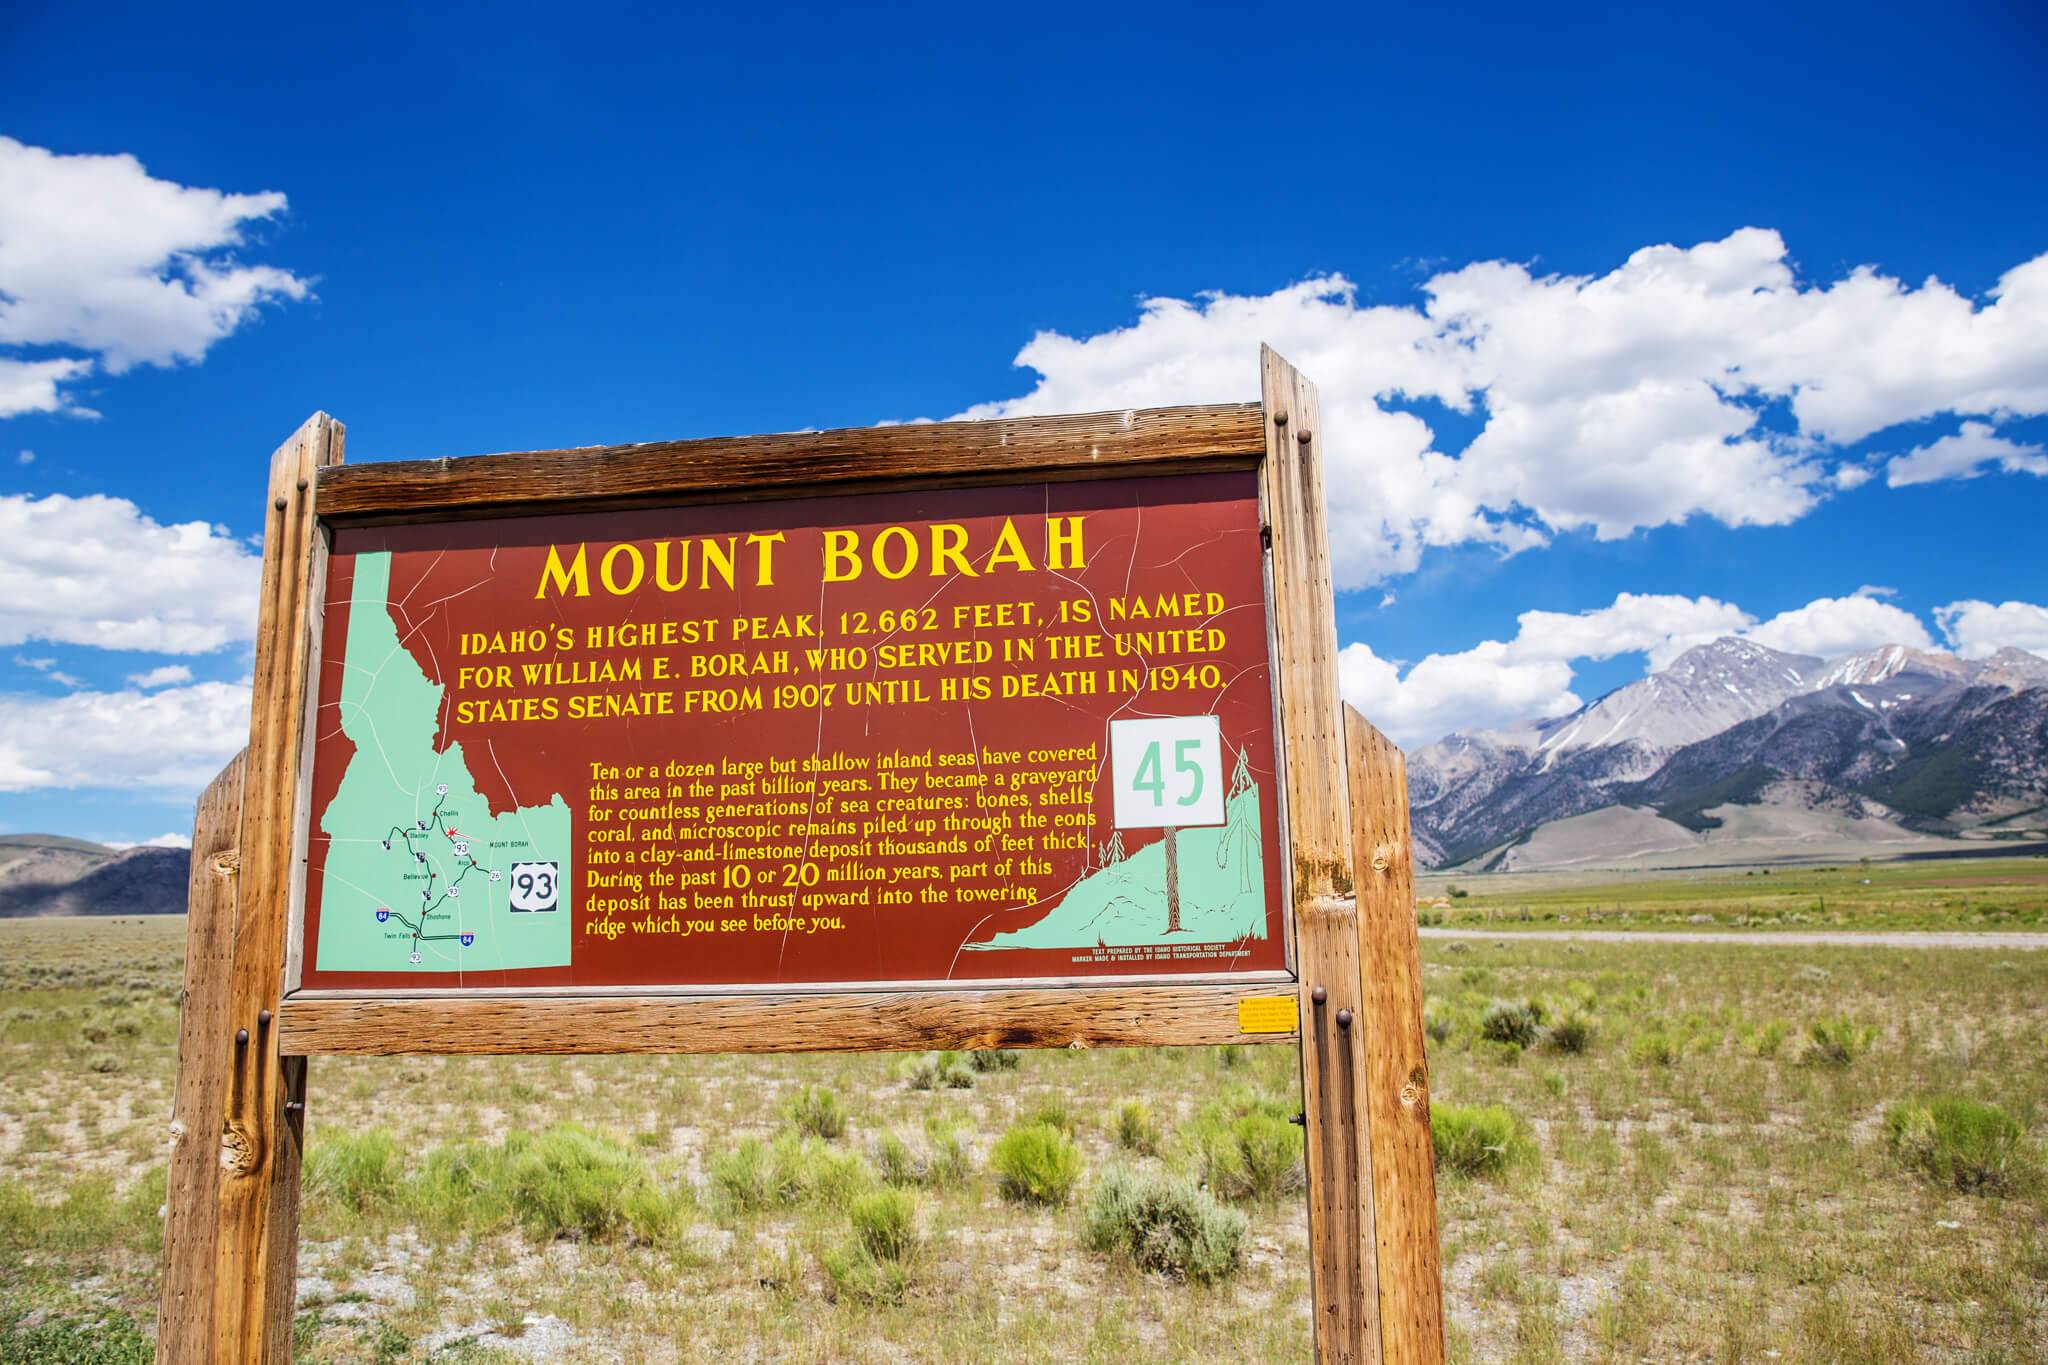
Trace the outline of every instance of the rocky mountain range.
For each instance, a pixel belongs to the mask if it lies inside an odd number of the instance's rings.
[[[43,915],[115,915],[181,913],[185,909],[190,853],[182,848],[140,847],[118,849],[91,842],[48,835],[0,835],[0,917]]]
[[[1662,671],[1617,689],[1568,715],[1493,731],[1451,735],[1409,756],[1410,789],[1418,852],[1429,865],[1503,869],[1629,859],[1652,851],[1679,859],[1740,834],[1753,842],[1910,844],[1968,833],[1981,837],[2022,832],[2048,821],[2048,659],[2011,648],[1979,661],[1896,645],[1829,660],[1785,653],[1737,637],[1695,647]]]

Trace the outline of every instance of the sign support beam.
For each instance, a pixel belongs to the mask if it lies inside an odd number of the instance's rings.
[[[307,720],[316,645],[314,625],[324,588],[324,537],[315,520],[313,482],[318,470],[342,460],[343,428],[325,413],[316,413],[273,455],[270,474],[249,745],[246,754],[227,1017],[215,1047],[227,1053],[226,1103],[220,1139],[217,1236],[214,1259],[212,1360],[257,1362],[288,1359],[296,1262],[305,1062],[281,1055],[276,1015],[282,995],[290,907],[301,882],[306,832],[302,825],[302,787],[311,735]]]
[[[1300,1008],[1309,1234],[1317,1359],[1330,1365],[1377,1365],[1381,1358],[1369,1112],[1365,1102],[1364,969],[1355,884],[1341,699],[1337,688],[1335,620],[1319,447],[1322,437],[1317,389],[1269,347],[1261,355],[1267,455],[1262,467],[1262,496],[1272,553],[1273,615],[1280,685],[1279,707]]]

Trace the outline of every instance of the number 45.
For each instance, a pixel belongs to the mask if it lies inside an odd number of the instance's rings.
[[[1177,798],[1177,804],[1183,807],[1195,805],[1200,801],[1203,792],[1204,772],[1198,756],[1203,742],[1198,739],[1181,739],[1174,741],[1175,776],[1187,775],[1190,780],[1184,793]],[[1148,744],[1135,771],[1132,784],[1134,790],[1149,793],[1154,805],[1165,805],[1166,780],[1163,771],[1162,743],[1155,740]]]

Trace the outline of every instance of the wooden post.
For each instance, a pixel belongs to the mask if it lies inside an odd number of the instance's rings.
[[[1349,782],[1365,974],[1363,1015],[1379,1301],[1383,1356],[1388,1365],[1440,1365],[1446,1357],[1419,941],[1414,911],[1409,807],[1403,754],[1356,711],[1345,707]]]
[[[232,957],[237,863],[236,841],[241,829],[245,754],[238,754],[204,791],[197,804],[188,889],[188,920],[168,1171],[163,1280],[156,1348],[157,1362],[202,1360],[210,1349],[220,1161],[218,1139],[223,1126],[229,1050],[220,1044],[228,1034],[228,972]]]
[[[1317,390],[1269,347],[1262,349],[1262,382],[1266,448],[1261,490],[1272,547],[1273,623],[1281,677],[1279,704],[1298,980],[1314,1333],[1318,1361],[1358,1365],[1381,1360],[1369,1121],[1365,1095],[1363,961],[1352,869],[1352,832],[1336,662],[1337,644],[1320,459],[1320,414]]]
[[[303,1134],[304,1062],[281,1057],[277,1016],[283,984],[290,904],[302,870],[306,835],[300,821],[302,779],[311,738],[308,720],[317,642],[314,627],[324,590],[325,546],[312,509],[315,472],[342,459],[343,427],[324,413],[316,413],[272,457],[239,849],[240,866],[227,1016],[215,1045],[227,1051],[227,1099],[219,1155],[219,1227],[214,1260],[212,1361],[263,1362],[288,1358],[296,1262],[298,1175]]]

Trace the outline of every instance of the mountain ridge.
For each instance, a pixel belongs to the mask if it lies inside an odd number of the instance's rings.
[[[1725,637],[1686,650],[1664,669],[1615,689],[1563,717],[1442,738],[1409,758],[1417,853],[1427,866],[1496,865],[1546,827],[1611,808],[1646,811],[1698,836],[1721,827],[1723,809],[1753,807],[1836,816],[1861,837],[1896,828],[1901,838],[1978,832],[2048,806],[2048,660],[2008,647],[1981,661],[1894,644],[1827,659],[1778,651],[1738,637]],[[1637,820],[1629,838],[1645,837]]]
[[[186,907],[190,850],[143,845],[123,849],[63,836],[27,833],[0,836],[0,918],[63,915],[113,915],[182,913]]]

